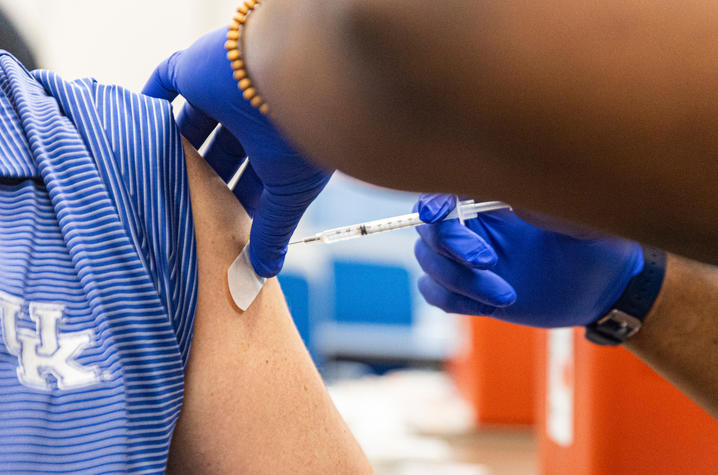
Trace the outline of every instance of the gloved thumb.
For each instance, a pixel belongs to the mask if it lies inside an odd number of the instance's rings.
[[[444,219],[456,206],[456,196],[447,194],[421,194],[415,206],[415,211],[418,211],[420,219],[425,223],[432,224]]]
[[[227,183],[231,180],[245,159],[246,154],[241,144],[226,127],[221,126],[208,146],[204,158],[221,178]],[[263,185],[250,162],[235,187],[233,191],[249,215],[253,218],[263,190]]]
[[[217,126],[217,121],[193,106],[189,103],[186,103],[178,115],[177,122],[180,132],[190,143],[198,151]]]
[[[245,159],[246,154],[241,144],[227,128],[221,126],[210,142],[204,155],[205,159],[215,171],[225,182],[229,182]],[[203,124],[197,125],[195,120],[193,127],[185,127],[191,132],[201,131]],[[183,131],[183,135],[191,141]]]
[[[280,272],[283,265],[289,241],[306,209],[321,191],[329,180],[329,176],[316,176],[316,183],[311,184],[307,191],[290,194],[281,194],[265,187],[260,198],[258,206],[255,212],[250,235],[250,259],[255,270],[259,276],[268,278],[276,276]]]
[[[175,80],[175,65],[182,52],[178,51],[159,64],[144,87],[142,93],[149,96],[167,100],[171,102],[177,97],[178,91]]]

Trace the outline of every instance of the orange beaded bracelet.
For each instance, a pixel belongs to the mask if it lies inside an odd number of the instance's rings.
[[[244,26],[250,15],[260,3],[260,0],[245,0],[244,3],[237,8],[237,13],[229,27],[225,47],[228,51],[227,56],[234,71],[234,79],[238,81],[238,87],[243,93],[243,97],[250,102],[251,105],[256,108],[263,114],[267,114],[269,110],[268,106],[257,92],[248,76],[244,60],[243,53],[244,35],[245,31]]]

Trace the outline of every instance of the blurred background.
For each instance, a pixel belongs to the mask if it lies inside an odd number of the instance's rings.
[[[627,352],[589,346],[578,330],[561,329],[548,332],[521,328],[487,319],[448,315],[425,304],[415,286],[421,271],[413,257],[414,230],[406,230],[339,244],[292,247],[280,279],[296,323],[339,408],[380,474],[518,474],[713,473],[718,451],[718,424]],[[56,70],[66,79],[91,77],[139,91],[157,63],[203,34],[229,22],[238,0],[0,0],[0,10],[9,18],[29,45],[30,52],[17,43],[0,46],[19,56],[27,66]],[[417,195],[379,189],[338,174],[308,212],[294,237],[302,237],[329,228],[411,212]],[[0,27],[9,32],[10,24],[0,21]]]

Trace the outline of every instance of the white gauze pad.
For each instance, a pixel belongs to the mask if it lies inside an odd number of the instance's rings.
[[[257,275],[251,263],[249,256],[249,242],[237,257],[228,270],[228,284],[231,295],[236,305],[245,312],[249,307],[263,287],[267,279]]]

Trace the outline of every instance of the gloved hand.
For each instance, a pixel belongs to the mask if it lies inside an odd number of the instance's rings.
[[[492,316],[506,321],[539,327],[562,327],[587,325],[607,313],[624,291],[632,277],[640,273],[643,267],[643,255],[639,243],[603,235],[599,238],[583,239],[539,228],[524,221],[511,211],[505,210],[482,214],[462,225],[456,220],[441,221],[455,206],[454,196],[446,195],[421,195],[417,205],[421,219],[429,224],[417,228],[420,237],[415,245],[415,254],[425,274],[419,281],[420,292],[429,303],[452,313]]]
[[[271,123],[245,100],[237,86],[224,46],[227,28],[222,28],[204,36],[187,49],[176,53],[159,65],[143,90],[145,94],[172,101],[179,93],[189,102],[178,118],[179,129],[197,149],[202,144],[219,122],[223,127],[208,150],[207,159],[224,178],[235,170],[246,152],[250,159],[250,168],[245,172],[236,189],[237,195],[254,219],[250,236],[250,259],[257,274],[263,277],[272,277],[281,271],[289,240],[305,210],[323,189],[332,174],[307,162],[283,139]]]

